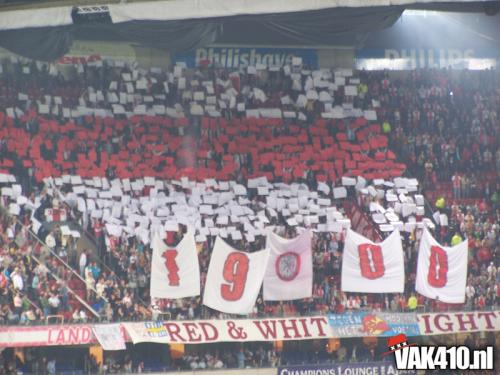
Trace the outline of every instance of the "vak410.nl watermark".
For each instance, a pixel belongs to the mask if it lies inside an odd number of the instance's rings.
[[[400,334],[387,340],[389,351],[383,355],[394,354],[396,366],[398,370],[494,370],[494,346],[488,346],[483,349],[471,349],[465,346],[454,346],[450,347],[444,346],[420,346],[408,342],[406,335]]]

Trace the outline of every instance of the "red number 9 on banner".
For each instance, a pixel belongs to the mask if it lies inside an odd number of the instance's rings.
[[[234,252],[229,254],[225,262],[223,270],[223,279],[231,284],[221,284],[221,294],[224,300],[229,301],[237,301],[242,297],[246,284],[247,276],[249,268],[249,260],[246,255],[238,252]]]

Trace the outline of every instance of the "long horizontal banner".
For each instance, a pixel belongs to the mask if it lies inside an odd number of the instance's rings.
[[[338,337],[351,337],[374,336],[389,337],[403,333],[407,336],[420,336],[420,331],[416,313],[394,313],[372,312],[356,312],[358,313],[336,314],[329,315],[329,321],[333,336]]]
[[[33,326],[29,327],[13,326],[4,326],[0,327],[0,348],[5,347],[27,347],[50,346],[61,346],[82,345],[93,344],[97,342],[92,330],[92,325],[56,325],[52,326]]]
[[[166,343],[178,343],[193,344],[217,342],[249,342],[264,341],[317,339],[333,337],[325,316],[266,319],[251,319],[192,321],[177,321],[130,323],[122,323],[134,344],[143,342]]]
[[[95,325],[85,324],[79,325],[68,325],[31,326],[29,327],[21,326],[0,326],[0,348],[9,347],[29,347],[52,346],[62,346],[89,345],[99,343],[95,334],[96,327],[98,332],[108,332],[114,328],[118,327],[124,341],[131,341],[122,325],[118,324],[103,324]],[[116,347],[112,348],[108,346],[109,350],[116,350]],[[120,343],[114,343],[115,346]]]
[[[348,363],[325,365],[290,366],[280,367],[278,369],[278,375],[308,375],[312,374],[343,375],[365,374],[376,375],[416,375],[417,371],[398,371],[395,366],[395,365],[389,362],[369,362],[365,363]]]
[[[420,334],[424,336],[429,335],[437,335],[457,333],[496,331],[500,331],[500,310],[482,311],[458,312],[428,313],[418,314]]]
[[[500,310],[485,311],[431,313],[416,314],[412,313],[396,313],[362,312],[324,316],[253,319],[180,321],[121,323],[120,330],[126,342],[184,343],[189,344],[219,342],[239,342],[316,339],[325,338],[338,338],[376,336],[385,337],[403,333],[408,336],[423,336],[485,331],[500,331]],[[94,332],[96,325],[77,325],[21,326],[0,326],[0,348],[9,347],[64,346],[97,344]],[[97,326],[112,326],[109,324]]]

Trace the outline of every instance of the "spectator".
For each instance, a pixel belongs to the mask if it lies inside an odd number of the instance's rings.
[[[49,375],[56,375],[56,360],[54,359],[52,359],[47,362],[47,370]]]
[[[139,116],[128,119],[117,116],[108,120],[93,116],[79,117],[70,122],[61,116],[36,116],[36,108],[27,108],[28,117],[14,121],[4,115],[0,120],[6,129],[5,144],[14,137],[28,140],[21,150],[1,152],[2,160],[31,161],[33,152],[42,154],[39,160],[50,161],[49,175],[75,175],[80,160],[91,160],[87,176],[126,177],[142,176],[145,167],[157,163],[151,171],[167,179],[179,178],[191,168],[199,173],[201,165],[218,175],[229,165],[234,172],[224,175],[244,183],[249,177],[265,174],[269,180],[306,183],[312,188],[321,174],[315,170],[319,161],[311,157],[304,169],[295,175],[293,169],[261,160],[261,154],[283,155],[292,165],[301,164],[296,152],[286,152],[279,144],[268,147],[270,139],[284,140],[288,137],[302,137],[304,147],[313,147],[315,156],[342,145],[335,138],[342,133],[352,145],[376,136],[389,137],[389,144],[362,153],[363,157],[374,158],[376,152],[389,153],[388,147],[394,148],[416,176],[426,181],[425,194],[436,191],[439,211],[447,211],[446,202],[451,204],[450,226],[441,228],[443,239],[456,244],[455,234],[470,241],[469,287],[475,288],[474,301],[488,305],[494,304],[495,287],[490,263],[498,264],[498,200],[497,176],[491,173],[494,160],[498,164],[498,92],[467,71],[458,79],[451,79],[449,72],[422,71],[395,79],[379,72],[360,72],[359,92],[365,97],[355,106],[371,110],[369,98],[381,102],[377,112],[379,132],[360,134],[363,130],[353,120],[320,122],[322,103],[307,102],[307,120],[282,121],[279,125],[263,124],[253,133],[242,112],[228,108],[216,122],[211,119],[202,124],[185,109],[187,125],[167,117]],[[108,319],[139,319],[149,304],[148,287],[151,253],[149,245],[123,234],[117,238],[108,235],[104,221],[63,202],[74,202],[65,190],[69,184],[63,183],[38,194],[41,205],[34,215],[43,222],[45,208],[66,210],[70,220],[79,220],[86,229],[89,225],[98,239],[98,254],[116,274],[100,269],[96,262],[90,262],[92,252],[85,250],[73,264],[86,282],[88,301],[101,296],[111,301],[103,308]],[[410,294],[368,297],[341,293],[338,275],[341,268],[343,240],[315,234],[320,240],[314,244],[314,267],[319,273],[314,282],[314,301],[287,302],[277,305],[260,301],[256,307],[256,314],[308,312],[317,308],[337,311],[384,307],[396,311],[409,308]],[[70,284],[65,271],[47,249],[41,249],[42,260],[50,269],[44,269],[29,260],[32,250],[19,248],[13,240],[24,236],[24,226],[7,219],[2,228],[2,241],[14,251],[6,250],[4,276],[7,309],[2,310],[3,319],[28,317],[30,310],[24,307],[16,314],[14,300],[18,291],[38,305],[46,316],[50,312],[54,276]],[[130,67],[119,69],[102,64],[114,77],[105,76],[98,82],[91,77],[100,76],[100,68],[85,66],[82,73],[75,72],[75,78],[51,77],[34,65],[33,74],[2,80],[3,87],[9,88],[0,99],[5,109],[19,104],[17,94],[22,91],[30,91],[30,104],[42,99],[36,75],[50,83],[43,90],[45,95],[60,95],[56,92],[72,87],[63,98],[65,107],[72,107],[95,90],[102,90],[105,96],[113,90],[103,90],[113,81],[124,87],[122,72],[130,72]],[[249,76],[240,72],[241,84],[238,97],[248,110],[272,105],[284,109],[296,110],[295,105],[281,105],[279,98],[285,92],[295,104],[297,95],[289,90],[293,83],[279,72],[277,82],[270,83],[264,75]],[[173,318],[221,317],[218,313],[204,311],[198,298],[179,301],[158,301],[160,311],[171,312]],[[59,255],[71,257],[73,243],[56,228],[44,239]],[[168,107],[177,103],[182,91],[163,76],[144,72],[146,80],[156,79],[163,93],[166,83],[171,93],[160,104]],[[212,80],[217,92],[226,92],[217,82],[227,79],[225,70],[207,69],[196,73],[205,80]],[[412,269],[416,261],[416,240],[405,238],[405,269]],[[204,273],[209,264],[211,239],[200,245],[200,263]],[[42,171],[30,167],[31,174],[29,185],[41,190]],[[283,217],[277,217],[272,224],[289,237],[296,233],[287,226]],[[252,251],[262,247],[262,238],[249,245],[245,240],[234,242],[236,247]],[[263,90],[268,99],[261,103],[249,94],[256,88]],[[486,202],[458,202],[457,198],[481,196],[485,192]],[[192,159],[175,143],[180,140],[190,150],[198,150]],[[347,170],[339,169],[334,176],[323,176],[328,182],[336,182]],[[177,243],[183,235],[169,230],[167,242]],[[58,311],[67,309],[65,293],[60,292]],[[134,192],[133,200],[148,194],[150,186]],[[126,153],[126,164],[116,165],[109,162],[118,160],[121,151]],[[99,101],[94,106],[107,110],[112,109],[108,101]],[[31,218],[31,211],[23,208],[18,219]],[[346,99],[338,89],[334,102],[341,104]],[[265,202],[249,195],[249,199],[256,208]],[[250,149],[243,152],[245,141],[258,149],[257,154]],[[325,154],[324,161],[329,170],[334,160]],[[233,117],[241,121],[234,127],[226,126]],[[152,85],[148,93],[156,100],[156,86]],[[15,174],[25,182],[24,170]],[[60,131],[53,132],[51,123],[58,125]],[[7,290],[9,283],[14,286],[15,292]],[[87,282],[88,268],[93,276]],[[452,90],[455,94],[451,99],[448,93]],[[407,281],[413,281],[413,271]],[[35,203],[35,195],[28,198]]]
[[[454,198],[456,199],[460,199],[461,197],[461,178],[457,171],[453,176],[452,179],[453,188]]]
[[[85,277],[85,269],[87,265],[87,250],[83,250],[80,256],[79,261],[80,274],[84,279]]]
[[[87,300],[92,300],[93,293],[95,289],[95,282],[92,271],[89,267],[87,267],[85,273],[85,279],[87,295]]]
[[[238,368],[242,369],[245,368],[245,355],[243,347],[242,346],[238,352],[237,356],[238,362]]]
[[[50,308],[50,314],[54,315],[58,314],[59,311],[60,301],[59,297],[57,293],[52,293],[48,300],[48,301]]]
[[[21,291],[24,289],[24,282],[23,277],[19,268],[20,267],[16,267],[11,275],[13,286],[16,290]]]
[[[456,232],[453,236],[451,240],[451,245],[454,246],[458,245],[459,244],[463,241],[462,238],[458,232]]]
[[[418,303],[416,296],[412,294],[408,300],[407,307],[410,311],[416,310]]]
[[[466,304],[468,308],[471,308],[475,297],[475,289],[473,285],[469,282],[466,288]]]

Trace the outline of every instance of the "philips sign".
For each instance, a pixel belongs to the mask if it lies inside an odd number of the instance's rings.
[[[430,69],[441,69],[445,68],[460,69],[487,69],[494,68],[497,64],[499,56],[498,52],[491,50],[477,50],[473,48],[464,49],[444,48],[437,49],[433,48],[413,48],[373,49],[367,48],[356,51],[356,69],[374,70],[389,69],[395,70]]]
[[[248,48],[226,47],[209,47],[207,48],[199,48],[194,51],[174,55],[172,59],[174,63],[183,62],[189,67],[193,68],[205,64],[227,68],[237,68],[262,64],[268,67],[282,67],[286,65],[291,65],[292,57],[301,57],[304,65],[310,68],[318,68],[318,59],[316,51],[312,49],[267,48]]]

